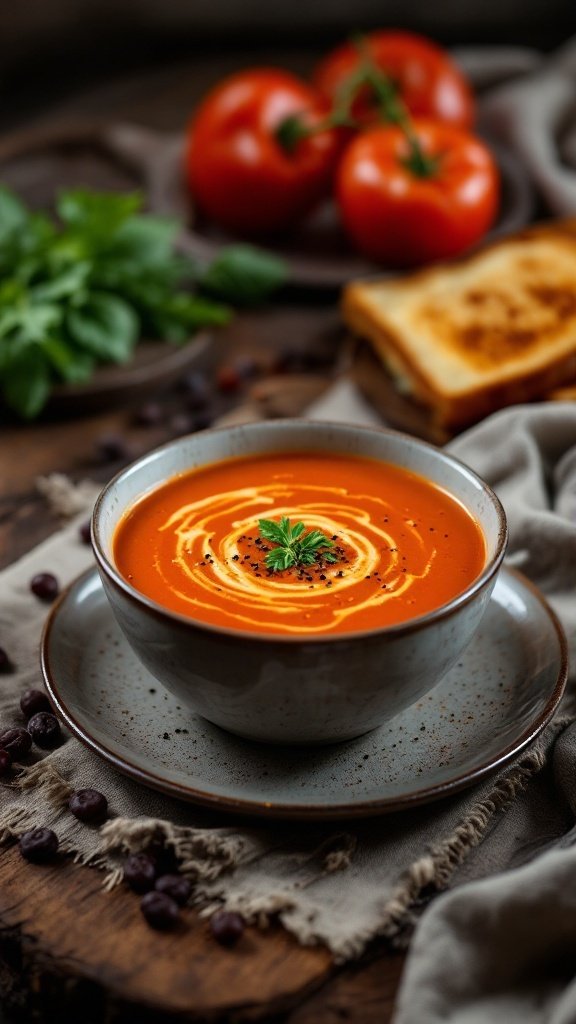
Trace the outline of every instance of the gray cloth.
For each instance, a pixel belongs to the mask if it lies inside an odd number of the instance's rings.
[[[575,972],[576,946],[576,851],[572,848],[548,853],[520,869],[459,888],[440,899],[423,917],[415,936],[399,994],[394,1024],[567,1024],[576,1021],[576,983]],[[574,729],[557,746],[571,745],[570,766],[574,779]],[[560,761],[566,750],[558,751]]]
[[[517,846],[509,860],[509,872],[461,887],[438,900],[423,917],[413,941],[394,1019],[395,1024],[570,1024],[576,1020],[574,879],[576,874],[575,827],[564,835]],[[507,509],[514,537],[517,564],[546,592],[554,591],[553,602],[566,627],[573,661],[575,644],[576,566],[574,540],[576,533],[576,413],[571,406],[541,407],[503,412],[455,443],[452,448],[494,483]],[[554,744],[550,799],[568,808],[571,816],[576,812],[576,725],[569,726]],[[574,703],[574,673],[564,704],[571,709]],[[465,867],[453,880],[460,883],[471,878]]]
[[[551,755],[566,724],[566,716],[557,717],[543,735],[516,763],[470,790],[430,806],[347,827],[278,825],[251,827],[169,799],[126,780],[69,737],[62,747],[27,767],[15,786],[3,788],[0,824],[8,841],[32,824],[54,826],[65,848],[82,860],[104,869],[110,886],[120,881],[118,852],[143,847],[157,831],[173,845],[185,873],[194,881],[195,897],[210,910],[219,900],[263,924],[273,914],[302,942],[324,942],[341,961],[358,955],[372,937],[383,933],[397,943],[404,942],[429,892],[506,869],[566,834],[574,821],[569,764],[556,775]],[[570,405],[549,405],[507,411],[469,432],[453,449],[487,476],[500,492],[510,515],[511,557],[546,591],[567,627],[573,649],[576,623],[576,604],[570,593],[576,554],[576,408]],[[37,646],[45,608],[30,595],[27,582],[34,572],[49,569],[59,573],[64,583],[90,562],[90,553],[77,540],[76,526],[72,524],[0,576],[0,631],[9,641],[19,671],[2,679],[0,719],[3,726],[18,721],[17,698],[24,686],[38,685]],[[70,789],[88,785],[101,789],[109,798],[113,818],[99,832],[81,825],[65,810]],[[343,382],[313,412],[318,417],[368,421],[374,416],[349,384]]]
[[[491,137],[499,139],[514,151],[531,177],[549,212],[562,216],[576,213],[576,38],[549,57],[535,61],[530,68],[530,51],[516,51],[507,56],[495,50],[493,61],[487,53],[483,62],[481,54],[468,51],[462,52],[462,65],[482,76],[501,74],[503,78],[521,66],[521,54],[526,61],[524,73],[513,75],[512,79],[491,89],[482,97],[479,107],[479,126]]]

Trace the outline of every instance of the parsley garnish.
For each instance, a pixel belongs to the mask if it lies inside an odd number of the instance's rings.
[[[328,549],[335,547],[332,541],[319,530],[311,530],[305,534],[305,524],[301,521],[291,525],[289,517],[281,517],[280,522],[260,518],[258,522],[261,537],[278,545],[266,554],[265,563],[270,570],[281,571],[296,566],[309,566],[319,560],[318,555],[324,562],[333,563],[338,559]]]
[[[0,185],[0,401],[25,418],[31,419],[41,411],[54,384],[62,381],[72,384],[88,379],[98,364],[128,362],[140,338],[154,338],[183,344],[198,327],[227,324],[232,314],[228,301],[237,306],[260,302],[284,281],[286,273],[282,260],[245,244],[224,248],[213,263],[204,268],[178,250],[177,240],[181,228],[176,220],[144,213],[142,195],[104,193],[72,188],[61,193],[56,202],[57,219],[28,209],[11,191]]]

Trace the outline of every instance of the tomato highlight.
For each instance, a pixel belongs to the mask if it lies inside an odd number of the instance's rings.
[[[239,73],[222,82],[201,103],[189,129],[186,152],[186,175],[191,192],[203,213],[224,227],[248,236],[284,230],[307,215],[330,191],[340,146],[337,131],[321,128],[329,106],[312,87],[287,72],[262,68]],[[290,139],[282,137],[282,126],[290,123],[292,117],[307,129]]]
[[[497,215],[499,194],[499,178],[494,159],[485,145],[473,135],[453,126],[432,121],[416,120],[411,123],[420,148],[431,164],[426,174],[417,173],[411,161],[410,145],[404,132],[396,126],[374,128],[360,135],[350,144],[340,164],[336,188],[337,200],[346,230],[355,247],[372,259],[392,267],[408,267],[454,256],[468,249],[484,235]]]
[[[448,53],[429,39],[410,32],[381,30],[367,34],[361,41],[366,53],[377,68],[388,76],[411,115],[439,120],[464,128],[470,128],[474,119],[474,103],[471,89],[465,77]],[[357,71],[362,59],[358,41],[350,41],[335,49],[318,65],[313,78],[315,86],[330,101],[336,100],[346,88],[346,84]],[[378,101],[371,87],[364,87],[358,95],[353,106],[353,113],[357,121],[370,126],[379,120]]]

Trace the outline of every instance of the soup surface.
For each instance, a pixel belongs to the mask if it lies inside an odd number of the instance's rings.
[[[258,457],[232,459],[174,477],[138,501],[121,520],[114,539],[114,557],[119,572],[139,591],[166,608],[205,622],[253,632],[309,635],[365,630],[401,622],[440,607],[463,591],[481,572],[485,562],[485,542],[478,524],[457,500],[423,478],[396,466],[358,457],[308,453],[282,453]],[[321,530],[327,542],[312,551],[312,564],[294,564],[286,569],[269,567],[270,552],[281,546],[266,538],[259,519],[279,523],[286,516],[291,528],[302,522],[300,538]]]

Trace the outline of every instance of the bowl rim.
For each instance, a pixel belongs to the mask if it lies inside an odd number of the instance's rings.
[[[505,556],[508,540],[507,518],[502,503],[492,488],[469,466],[450,452],[412,435],[386,427],[361,425],[340,421],[306,419],[301,417],[215,427],[171,440],[146,452],[116,473],[101,490],[95,503],[91,519],[91,541],[97,564],[106,577],[129,599],[156,617],[181,626],[219,636],[253,641],[267,645],[307,645],[348,643],[355,638],[367,639],[385,636],[389,638],[407,635],[447,618],[472,601],[498,572]],[[155,460],[164,452],[176,449],[193,438],[210,434],[239,432],[250,434],[265,424],[271,428],[287,429],[316,424],[331,429],[359,432],[367,435],[380,434],[391,435],[416,446],[431,451],[471,478],[486,496],[495,511],[498,524],[498,534],[493,555],[488,560],[481,573],[461,592],[448,602],[430,611],[399,623],[373,628],[305,636],[297,634],[266,633],[213,624],[172,610],[151,599],[132,586],[119,572],[113,562],[105,553],[100,533],[100,520],[106,500],[126,475]],[[149,490],[162,485],[161,480]]]

